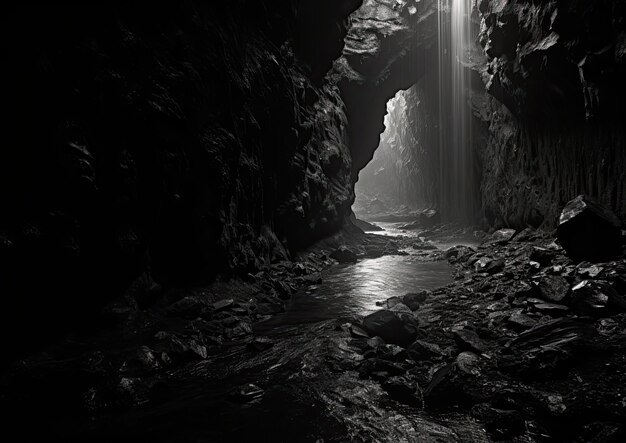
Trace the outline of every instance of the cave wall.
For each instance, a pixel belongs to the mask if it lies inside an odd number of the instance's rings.
[[[282,0],[267,4],[242,0],[225,2],[184,2],[174,5],[11,5],[2,19],[2,46],[5,63],[0,76],[6,115],[1,124],[5,142],[0,163],[0,266],[3,270],[0,292],[7,296],[2,329],[16,328],[38,340],[42,330],[55,331],[123,291],[140,273],[163,284],[192,285],[208,281],[218,275],[241,275],[258,270],[264,263],[287,258],[291,253],[337,230],[347,215],[353,198],[346,112],[338,87],[324,77],[341,53],[349,15],[361,1]]]
[[[467,97],[473,113],[472,133],[473,173],[478,204],[474,220],[486,227],[554,227],[560,210],[568,200],[582,192],[610,206],[623,218],[626,214],[624,170],[626,148],[624,103],[626,98],[625,68],[626,46],[625,2],[618,0],[604,0],[596,2],[553,0],[539,2],[527,0],[482,0],[473,2],[476,40],[467,69],[471,71],[471,90]],[[413,145],[410,157],[420,164],[419,187],[425,189],[414,200],[432,200],[434,207],[445,207],[446,198],[441,186],[446,174],[446,158],[436,141],[438,123],[433,116],[439,111],[437,100],[437,2],[387,1],[370,0],[354,14],[343,55],[335,65],[350,124],[348,130],[354,177],[371,160],[380,140],[387,103],[398,91],[413,87],[414,94],[406,114],[411,134],[404,141]]]
[[[626,67],[626,4],[621,1],[607,0],[590,2],[578,1],[482,1],[478,5],[481,22],[480,43],[488,59],[481,70],[488,94],[476,90],[472,101],[475,114],[482,122],[481,161],[483,165],[481,194],[485,216],[490,226],[540,226],[548,229],[554,227],[560,210],[566,202],[582,192],[610,206],[624,219],[626,212],[624,169],[626,158],[626,114],[624,110]]]

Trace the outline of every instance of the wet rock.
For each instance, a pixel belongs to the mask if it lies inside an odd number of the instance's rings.
[[[389,310],[393,312],[401,313],[412,314],[412,310],[406,305],[403,303],[395,303]]]
[[[468,401],[468,397],[482,397],[480,393],[481,389],[481,384],[478,379],[484,371],[480,359],[477,355],[470,352],[461,352],[454,361],[438,369],[433,375],[424,392],[427,402],[436,405],[449,407],[458,404]]]
[[[548,266],[555,259],[556,255],[555,251],[545,248],[534,246],[529,256],[530,260],[538,263],[542,266]]]
[[[590,280],[584,280],[572,288],[572,305],[574,310],[579,314],[597,317],[608,315],[612,312],[626,310],[626,298],[613,289],[607,282]]]
[[[487,241],[486,244],[505,244],[512,240],[515,235],[517,231],[514,229],[501,229],[496,231],[495,231]]]
[[[476,272],[485,272],[489,274],[495,274],[500,272],[504,269],[505,265],[505,261],[502,259],[491,259],[487,257],[484,257],[476,261],[474,265]]]
[[[432,358],[441,357],[445,354],[443,350],[436,344],[421,340],[417,340],[411,344],[407,350],[408,355],[416,361],[427,360]]]
[[[510,327],[514,330],[519,331],[523,331],[535,327],[537,324],[537,320],[534,319],[525,314],[520,312],[516,312],[511,315],[507,320]]]
[[[471,351],[480,354],[486,351],[486,346],[482,339],[477,335],[477,333],[469,329],[462,329],[454,332],[455,341],[461,350],[466,351]]]
[[[384,229],[376,225],[357,218],[352,214],[350,218],[353,224],[360,229],[365,232],[373,232],[384,231]]]
[[[417,310],[420,306],[428,297],[430,293],[429,291],[424,291],[417,293],[410,293],[403,296],[402,299],[403,303],[407,306],[413,311]]]
[[[351,336],[358,338],[366,338],[366,339],[370,337],[368,333],[362,328],[359,326],[354,324],[350,324],[349,329]]]
[[[485,425],[485,428],[496,440],[507,439],[524,433],[526,428],[524,419],[518,411],[497,409],[486,403],[481,403],[472,407],[471,412],[472,416]]]
[[[417,405],[421,406],[422,401],[418,393],[418,384],[413,380],[405,376],[394,376],[386,380],[382,383],[382,387],[392,399],[401,403],[412,405]]]
[[[356,253],[346,246],[341,246],[331,253],[330,257],[336,260],[340,263],[354,263],[357,261],[357,257]]]
[[[385,303],[382,305],[386,305],[387,309],[391,309],[392,308],[396,305],[403,302],[403,300],[399,297],[392,297],[388,299],[387,299]]]
[[[538,288],[542,298],[552,302],[559,303],[563,301],[568,294],[570,286],[568,282],[565,278],[558,276],[545,276],[539,281]]]
[[[522,333],[505,346],[504,353],[499,356],[497,363],[500,370],[521,376],[548,379],[568,369],[573,358],[583,350],[585,344],[594,338],[595,332],[591,325],[579,319],[564,318],[550,321],[530,329]]]
[[[565,206],[560,216],[557,229],[557,238],[569,256],[578,261],[586,260],[592,262],[608,261],[615,258],[620,254],[622,241],[621,234],[621,222],[611,210],[590,200],[584,196],[579,195]]]
[[[403,346],[409,344],[414,341],[417,335],[417,328],[416,324],[410,323],[396,313],[388,310],[379,310],[367,316],[363,319],[363,328],[372,336],[378,336],[387,342]]]

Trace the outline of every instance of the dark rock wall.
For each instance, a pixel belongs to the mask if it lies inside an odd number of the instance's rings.
[[[624,169],[626,158],[626,122],[623,104],[626,97],[626,3],[618,0],[607,0],[594,2],[574,1],[554,1],[536,2],[517,0],[513,1],[480,1],[479,8],[482,22],[479,40],[488,58],[483,74],[489,95],[477,93],[473,101],[476,114],[484,122],[482,192],[483,207],[488,222],[493,225],[554,227],[560,210],[566,202],[582,192],[612,207],[623,219],[626,215]]]
[[[219,275],[253,273],[262,263],[281,258],[337,230],[350,210],[353,197],[345,109],[337,88],[323,79],[324,75],[341,53],[348,16],[360,1],[284,1],[270,3],[242,1],[205,3],[189,2],[166,6],[47,5],[10,7],[1,24],[4,67],[0,74],[5,110],[2,126],[4,142],[0,164],[0,229],[1,293],[5,294],[3,326],[37,331],[58,327],[124,290],[131,281],[147,269],[161,283],[191,285]]]

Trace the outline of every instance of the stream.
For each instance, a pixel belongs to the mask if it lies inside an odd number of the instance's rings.
[[[355,369],[361,357],[340,324],[378,309],[376,302],[424,289],[433,289],[447,284],[452,280],[450,267],[446,261],[423,261],[413,255],[397,256],[361,260],[355,264],[335,266],[323,272],[323,284],[302,288],[287,304],[285,312],[254,326],[255,336],[267,337],[273,344],[268,349],[252,351],[245,341],[231,343],[226,351],[170,373],[167,382],[154,388],[150,402],[88,425],[77,432],[77,438],[98,441],[128,441],[243,442],[337,442],[482,441],[486,439],[476,424],[463,417],[428,417],[418,409],[405,407],[390,400],[377,382],[360,378]],[[233,395],[244,390],[244,395]]]

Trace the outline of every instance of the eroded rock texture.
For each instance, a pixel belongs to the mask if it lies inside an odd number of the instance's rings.
[[[5,140],[0,175],[0,197],[2,206],[0,259],[3,273],[1,292],[7,296],[3,326],[21,324],[20,329],[55,330],[79,313],[118,293],[142,272],[150,272],[158,282],[190,285],[222,273],[245,274],[335,231],[347,215],[353,198],[345,109],[336,86],[324,81],[324,75],[341,52],[348,16],[360,1],[303,1],[187,3],[174,6],[14,6],[2,21],[2,46],[6,64],[0,75],[7,115],[1,124]]]
[[[483,73],[488,94],[476,94],[473,103],[487,130],[482,158],[484,169],[482,176],[482,192],[483,206],[488,223],[521,227],[527,225],[553,227],[558,219],[559,210],[577,194],[584,193],[612,208],[623,218],[626,210],[624,195],[626,188],[622,172],[625,164],[625,146],[623,105],[625,94],[624,75],[626,71],[624,48],[626,25],[624,21],[624,2],[610,0],[597,2],[567,1],[534,2],[518,0],[514,1],[482,1],[478,4],[482,21],[479,40],[489,59]]]

